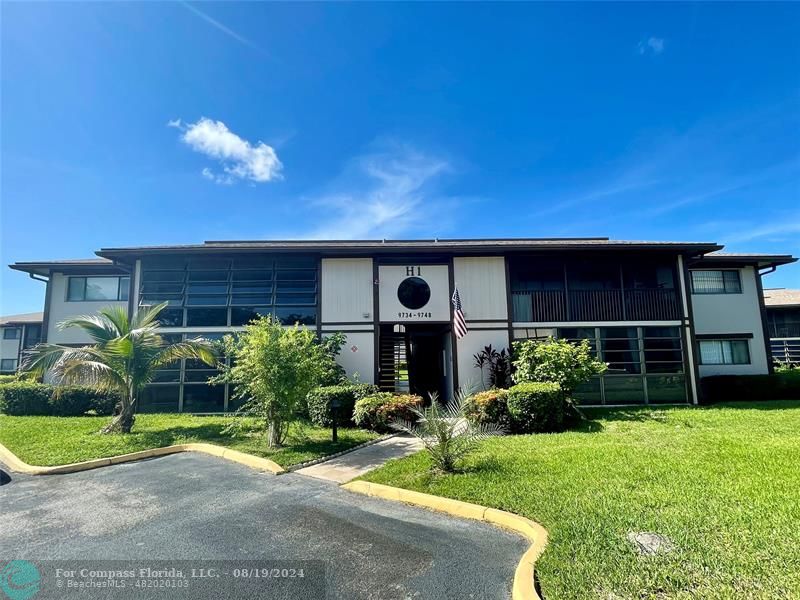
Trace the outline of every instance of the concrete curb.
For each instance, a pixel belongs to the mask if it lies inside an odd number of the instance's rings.
[[[196,452],[220,457],[261,471],[265,471],[275,474],[283,473],[285,469],[273,461],[213,444],[199,443],[182,444],[156,448],[122,455],[56,466],[36,466],[25,463],[6,447],[0,443],[0,461],[4,462],[12,471],[32,475],[64,474],[82,471],[155,457],[168,455],[183,452]]]
[[[516,532],[530,541],[531,545],[521,558],[515,570],[512,592],[512,600],[542,600],[534,586],[534,568],[547,543],[548,533],[541,525],[527,518],[508,512],[478,505],[409,490],[359,480],[340,485],[343,489],[373,497],[396,501],[423,507],[459,517],[486,522]]]

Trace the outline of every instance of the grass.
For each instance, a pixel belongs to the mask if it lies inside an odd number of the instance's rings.
[[[504,437],[487,440],[467,462],[462,473],[450,475],[432,475],[424,452],[391,462],[363,479],[496,507],[529,517],[543,524],[550,532],[550,543],[536,569],[545,599],[777,599],[800,598],[800,401],[721,404],[703,408],[632,409],[596,411],[578,430],[560,434]],[[629,532],[655,532],[668,536],[677,547],[670,553],[640,556],[626,537]]]
[[[258,434],[232,436],[221,432],[230,421],[230,417],[216,416],[196,416],[185,414],[139,414],[130,435],[104,435],[97,432],[109,421],[109,417],[45,417],[0,415],[0,442],[29,464],[49,466],[106,457],[158,447],[191,442],[203,442],[216,444],[270,459],[285,467],[335,453],[376,438],[377,434],[365,430],[339,428],[337,443],[331,442],[331,430],[303,423],[291,425],[285,447],[275,450],[269,450],[265,436]]]

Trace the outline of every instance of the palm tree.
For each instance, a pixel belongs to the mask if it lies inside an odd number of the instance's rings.
[[[145,385],[153,379],[155,371],[184,358],[199,360],[209,365],[216,365],[217,355],[210,341],[200,339],[190,340],[169,344],[159,333],[158,315],[168,304],[164,303],[139,311],[131,321],[123,307],[109,307],[101,309],[97,315],[83,316],[68,319],[58,324],[59,330],[74,327],[82,329],[94,340],[94,344],[81,347],[71,347],[55,344],[42,343],[27,351],[21,369],[41,375],[49,371],[56,385],[86,384],[108,392],[117,391],[121,397],[115,416],[103,430],[104,433],[130,433],[135,419],[134,414],[138,397]]]

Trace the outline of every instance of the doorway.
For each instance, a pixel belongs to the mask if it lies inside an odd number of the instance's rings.
[[[411,324],[381,325],[380,344],[379,383],[381,390],[421,395],[427,404],[431,393],[437,393],[440,401],[448,401],[452,392],[453,372],[450,324],[424,325]]]

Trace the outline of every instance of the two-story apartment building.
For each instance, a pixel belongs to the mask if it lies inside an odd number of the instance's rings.
[[[60,331],[55,325],[69,315],[92,313],[102,305],[120,303],[132,313],[142,306],[168,302],[161,319],[165,334],[174,339],[199,336],[213,339],[240,329],[256,315],[274,314],[287,325],[296,323],[315,328],[321,337],[341,330],[348,338],[339,359],[350,375],[388,390],[437,391],[446,398],[456,387],[481,386],[482,375],[475,365],[474,355],[489,344],[498,349],[508,348],[513,340],[551,337],[587,340],[610,369],[579,391],[583,403],[604,405],[697,403],[700,377],[713,374],[766,373],[771,367],[761,288],[761,271],[797,260],[790,256],[724,254],[716,243],[618,241],[605,238],[562,239],[376,240],[354,241],[211,241],[195,245],[99,249],[99,259],[15,263],[10,267],[47,281],[43,331],[48,342],[75,344],[89,342],[76,331]],[[204,365],[185,361],[161,372],[142,399],[142,409],[217,412],[234,409],[226,386],[206,383],[216,372]],[[454,333],[452,295],[458,289],[469,333],[459,339]]]
[[[0,318],[0,374],[12,374],[17,371],[23,351],[36,345],[42,340],[41,328],[43,313],[37,312],[4,316]]]
[[[768,330],[773,358],[777,362],[785,363],[800,364],[800,290],[784,289],[765,289],[764,294]]]

